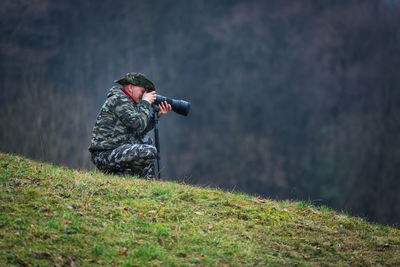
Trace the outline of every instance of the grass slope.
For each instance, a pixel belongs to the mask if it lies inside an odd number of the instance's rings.
[[[0,154],[0,265],[35,266],[91,265],[140,266],[245,265],[299,265],[352,265],[400,265],[400,231],[387,226],[371,224],[363,220],[338,213],[326,207],[315,207],[304,202],[280,202],[259,199],[249,195],[226,193],[220,190],[195,187],[171,182],[149,181],[134,178],[105,175],[97,172],[78,171],[36,162],[12,155]]]

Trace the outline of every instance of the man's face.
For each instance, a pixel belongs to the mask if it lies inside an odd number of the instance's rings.
[[[145,92],[145,88],[140,86],[133,86],[132,88],[133,92],[131,93],[133,98],[138,101],[138,102],[142,100],[143,93]]]

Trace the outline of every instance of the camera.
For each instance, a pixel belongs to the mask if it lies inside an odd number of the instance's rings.
[[[169,104],[171,105],[173,111],[181,115],[186,116],[187,116],[190,110],[190,102],[185,101],[183,100],[179,100],[173,99],[160,95],[156,95],[156,99],[154,103],[155,104],[157,105],[165,101]]]

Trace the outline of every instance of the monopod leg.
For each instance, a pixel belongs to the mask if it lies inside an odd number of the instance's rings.
[[[157,166],[158,174],[158,178],[159,180],[161,176],[160,163],[160,147],[159,140],[158,123],[158,118],[159,120],[158,113],[158,109],[155,108],[154,111],[153,115],[154,117],[154,132],[155,142],[155,146],[157,150]]]

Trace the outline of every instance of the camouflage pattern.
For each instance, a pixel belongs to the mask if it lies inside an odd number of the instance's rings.
[[[121,145],[131,143],[132,139],[141,140],[154,126],[154,121],[152,117],[151,105],[146,101],[142,101],[138,104],[135,103],[119,88],[115,86],[111,88],[106,101],[103,105],[98,115],[97,120],[93,129],[91,143],[89,147],[89,152],[97,151],[101,151],[114,149]]]
[[[155,178],[155,170],[154,163],[157,152],[154,146],[147,144],[126,144],[111,150],[92,152],[92,160],[99,170],[105,173],[109,173],[122,175],[126,174],[133,175],[138,175],[147,179]]]
[[[137,86],[141,86],[145,88],[145,89],[149,91],[153,91],[155,90],[155,86],[154,85],[151,81],[146,78],[146,76],[140,73],[136,73],[132,72],[133,73],[127,73],[123,79],[113,81],[122,85],[131,84]]]
[[[98,115],[97,120],[93,129],[91,143],[88,149],[92,155],[92,160],[99,170],[108,173],[124,173],[136,175],[140,175],[147,178],[152,178],[154,171],[154,163],[157,152],[150,139],[146,135],[154,126],[154,120],[151,105],[146,101],[141,101],[138,105],[131,99],[119,88],[114,85],[110,90],[104,103]]]

